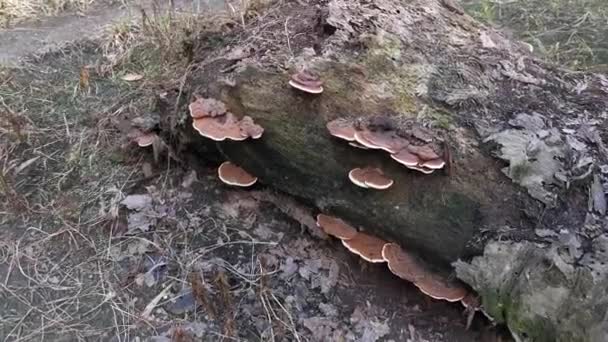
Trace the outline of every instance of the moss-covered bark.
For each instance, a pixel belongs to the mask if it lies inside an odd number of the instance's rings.
[[[456,172],[449,177],[443,170],[429,176],[409,170],[394,161],[383,151],[360,150],[330,136],[325,126],[328,121],[340,117],[362,118],[384,113],[388,116],[403,116],[414,118],[415,113],[401,111],[402,101],[386,101],[387,98],[400,98],[404,94],[386,90],[380,98],[376,82],[349,71],[350,65],[334,62],[316,66],[323,71],[326,91],[321,96],[312,96],[290,88],[286,83],[290,75],[264,72],[252,67],[240,74],[235,86],[223,89],[217,93],[237,115],[251,115],[266,130],[261,140],[241,142],[224,142],[219,144],[225,156],[260,178],[262,183],[290,194],[313,204],[323,212],[342,217],[365,229],[418,251],[425,257],[445,267],[450,262],[471,253],[465,245],[488,220],[497,221],[517,217],[519,213],[493,209],[492,203],[511,190],[501,185],[502,178],[495,171],[487,172],[487,158],[480,154],[470,156],[456,155]],[[378,191],[359,188],[350,182],[347,175],[351,169],[366,166],[379,167],[396,182],[389,190]],[[484,191],[491,183],[478,182],[475,178],[484,173],[488,176],[493,173],[497,182],[491,186],[504,189],[500,195]],[[191,131],[191,140],[201,142],[205,140]]]
[[[199,65],[183,89],[185,95],[199,94],[222,99],[237,116],[249,115],[266,130],[261,140],[218,143],[219,153],[259,177],[261,183],[294,196],[383,238],[400,243],[437,267],[448,271],[451,262],[485,251],[484,256],[470,264],[460,261],[458,275],[480,293],[485,310],[523,339],[592,341],[604,331],[608,300],[600,285],[606,282],[607,270],[599,266],[608,257],[603,246],[589,250],[608,228],[605,216],[588,211],[587,177],[608,161],[608,153],[601,140],[608,96],[608,81],[600,75],[574,74],[548,66],[530,56],[524,48],[437,1],[381,1],[369,2],[333,0],[316,8],[288,2],[278,7],[272,16],[227,40],[239,43],[218,49],[201,48]],[[429,176],[402,168],[384,152],[357,150],[329,136],[324,124],[337,117],[364,118],[380,115],[389,116],[401,123],[405,117],[429,127],[446,141],[455,157],[451,176],[441,171]],[[164,122],[173,122],[185,145],[200,158],[207,158],[211,144],[191,129],[185,105],[175,118],[173,110],[166,111]],[[365,166],[381,167],[396,183],[387,191],[363,190],[350,183],[347,176],[350,169]],[[302,65],[321,73],[326,89],[320,96],[306,95],[287,86],[290,72]],[[531,241],[524,249],[508,253],[492,253],[494,239],[513,249],[517,241]],[[275,32],[285,32],[285,18],[291,18],[287,39]]]

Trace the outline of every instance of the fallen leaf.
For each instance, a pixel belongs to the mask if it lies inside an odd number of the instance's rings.
[[[190,289],[183,289],[180,293],[169,301],[164,307],[168,312],[174,315],[181,315],[188,312],[196,309],[197,305],[195,297]]]
[[[135,232],[136,229],[142,232],[146,232],[150,230],[156,223],[156,217],[152,216],[153,212],[149,211],[144,211],[142,212],[133,212],[129,214],[127,218],[128,222],[128,232]]]
[[[129,210],[141,210],[150,207],[152,203],[152,197],[147,194],[136,194],[134,195],[129,195],[122,200],[121,204],[125,205]]]
[[[122,80],[129,82],[137,81],[142,80],[144,76],[140,74],[131,73],[125,74],[127,75],[122,76]]]

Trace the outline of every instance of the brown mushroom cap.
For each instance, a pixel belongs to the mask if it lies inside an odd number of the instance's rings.
[[[323,92],[322,82],[318,76],[309,72],[304,70],[292,75],[289,84],[293,87],[302,91],[313,94],[319,94]]]
[[[408,151],[408,149],[404,149],[396,153],[391,155],[391,158],[404,165],[407,167],[410,167],[418,165],[421,161],[420,158],[416,155]]]
[[[258,139],[263,135],[264,129],[261,125],[255,124],[252,118],[248,116],[244,116],[239,123],[241,131],[241,135],[245,137],[250,137],[253,139]]]
[[[370,141],[365,138],[364,133],[366,131],[356,131],[354,136],[357,143],[358,143],[370,149],[379,149],[382,148],[378,145]]]
[[[291,80],[300,84],[301,84],[313,87],[318,87],[322,86],[323,82],[320,80],[319,76],[306,70],[302,70],[302,71],[296,73],[291,76]]]
[[[427,169],[433,169],[431,170],[439,169],[443,168],[445,165],[445,161],[442,159],[435,159],[431,160],[428,160],[423,162],[420,166]]]
[[[415,282],[417,278],[423,276],[426,272],[414,256],[409,254],[398,245],[394,243],[388,243],[383,246],[382,255],[385,260],[388,264],[389,270],[394,274],[401,278],[411,282]]]
[[[326,127],[332,136],[343,139],[349,141],[355,141],[355,134],[356,130],[353,123],[348,120],[339,118],[335,120],[331,121],[326,124]]]
[[[195,119],[199,119],[205,117],[213,117],[223,115],[227,112],[227,108],[223,102],[210,98],[199,98],[193,102],[189,105],[189,109],[191,117]]]
[[[388,189],[394,183],[392,179],[386,177],[380,169],[376,168],[366,167],[368,168],[355,168],[349,172],[349,179],[356,185],[365,188],[370,188],[380,190]]]
[[[391,179],[385,176],[381,170],[376,168],[371,168],[366,171],[365,177],[365,185],[370,188],[374,189],[381,190],[387,189],[393,185],[394,181]]]
[[[361,168],[356,168],[352,170],[351,170],[348,175],[351,182],[360,187],[364,188],[368,188],[369,187],[365,184],[366,174],[366,170]]]
[[[382,248],[387,242],[373,236],[362,233],[358,233],[356,236],[348,240],[342,240],[343,245],[347,248],[352,252],[358,255],[366,261],[374,263],[386,262],[382,256]]]
[[[240,167],[235,165],[228,161],[222,163],[218,169],[218,175],[221,181],[226,184],[234,186],[245,187],[251,186],[257,182],[257,177],[252,176]]]
[[[316,86],[311,86],[299,83],[292,80],[290,80],[289,83],[292,87],[310,94],[318,94],[322,93],[324,89],[323,88],[322,86],[314,87]]]
[[[354,137],[360,136],[361,139],[366,142],[390,153],[397,153],[402,150],[409,145],[409,141],[399,136],[396,132],[392,131],[379,131],[363,130]]]
[[[342,220],[338,218],[322,214],[318,214],[316,223],[323,231],[329,235],[333,236],[342,240],[348,240],[354,238],[358,234],[357,230]]]
[[[414,283],[421,291],[432,298],[452,302],[460,301],[466,296],[468,292],[465,287],[458,283],[453,283],[442,277],[436,274],[431,273],[427,273],[424,275],[416,279]]]
[[[153,133],[143,133],[140,135],[135,137],[134,140],[140,147],[146,147],[152,145],[157,138],[158,138],[157,134],[152,132]]]
[[[430,145],[424,145],[418,146],[414,145],[410,145],[407,147],[410,152],[417,155],[421,160],[426,161],[430,160],[439,159],[440,158]]]
[[[205,117],[193,120],[193,127],[203,136],[216,141],[223,141],[227,139],[239,141],[245,140],[248,136],[243,136],[239,123],[236,119],[233,114],[228,112],[224,115],[215,117]]]

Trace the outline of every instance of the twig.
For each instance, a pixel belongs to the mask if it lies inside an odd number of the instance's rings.
[[[143,319],[149,319],[151,314],[154,309],[158,304],[162,298],[168,294],[172,287],[172,284],[170,284],[167,286],[156,296],[147,304],[144,310],[141,315]]]
[[[288,26],[288,22],[290,18],[290,16],[288,16],[285,21],[284,26],[284,30],[287,42],[288,49],[292,57],[294,56],[293,51],[292,51],[290,42]]]

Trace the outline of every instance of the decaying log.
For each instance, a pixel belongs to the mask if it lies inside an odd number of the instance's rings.
[[[195,64],[180,94],[181,103],[161,106],[163,130],[178,137],[179,142],[200,159],[228,159],[258,177],[262,184],[291,195],[327,213],[342,218],[369,233],[400,244],[442,271],[450,272],[455,261],[457,275],[479,292],[486,311],[500,323],[506,323],[517,338],[538,341],[595,341],[606,333],[608,300],[604,262],[608,260],[604,194],[608,157],[603,143],[608,97],[608,79],[602,75],[572,72],[548,65],[532,56],[525,46],[507,39],[501,33],[478,23],[459,10],[457,3],[436,0],[404,1],[391,0],[361,1],[333,0],[313,3],[287,2],[273,6],[255,21],[226,33],[203,34],[197,41]],[[368,119],[378,117],[390,117],[400,130],[413,123],[427,128],[449,153],[451,169],[427,175],[402,167],[384,151],[356,149],[328,134],[325,123],[337,118]],[[236,117],[250,116],[265,129],[262,139],[216,143],[199,136],[192,126],[186,105],[197,95],[221,100]],[[381,168],[395,183],[386,191],[363,189],[352,184],[347,176],[351,169],[368,166]],[[305,93],[289,86],[290,74],[303,68],[315,71],[323,80],[323,92],[317,95]]]

